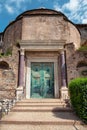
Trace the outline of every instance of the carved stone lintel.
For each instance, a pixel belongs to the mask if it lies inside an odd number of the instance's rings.
[[[69,89],[65,86],[66,87],[62,87],[60,90],[61,94],[61,99],[69,99],[68,90]]]

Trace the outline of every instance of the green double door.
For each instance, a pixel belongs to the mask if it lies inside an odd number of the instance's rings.
[[[47,63],[43,62],[32,62],[31,65],[31,98],[53,98],[54,96],[54,63],[50,62],[45,62]]]

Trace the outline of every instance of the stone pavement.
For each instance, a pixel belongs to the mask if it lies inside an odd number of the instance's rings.
[[[87,126],[83,124],[80,120],[75,114],[66,102],[58,99],[52,99],[46,100],[42,99],[38,100],[31,99],[29,100],[23,100],[17,103],[16,104],[14,108],[9,113],[9,114],[3,117],[0,122],[0,130],[46,130],[44,129],[49,130],[87,130]]]

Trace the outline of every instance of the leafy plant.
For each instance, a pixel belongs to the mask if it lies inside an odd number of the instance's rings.
[[[82,46],[78,49],[81,51],[87,51],[87,45],[83,46]]]
[[[0,53],[0,57],[2,57],[12,55],[12,48],[8,48],[6,52],[7,53]]]
[[[80,118],[86,123],[87,123],[87,78],[78,78],[73,80],[69,83],[69,87],[70,97],[71,103],[74,109]]]
[[[12,48],[8,48],[5,54],[7,56],[12,55]]]

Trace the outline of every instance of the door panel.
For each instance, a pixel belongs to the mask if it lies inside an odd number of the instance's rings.
[[[50,62],[46,63],[48,62],[44,63],[46,62],[38,63],[40,62],[32,62],[31,65],[31,97],[34,98],[53,98],[54,96],[54,63]]]

